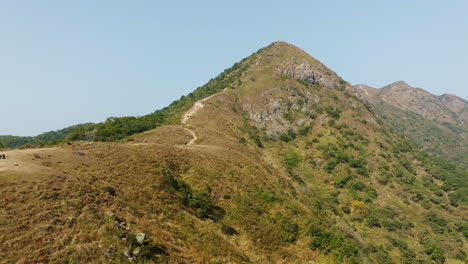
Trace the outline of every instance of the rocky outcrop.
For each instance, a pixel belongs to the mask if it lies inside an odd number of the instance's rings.
[[[285,133],[290,129],[297,130],[298,126],[307,125],[311,122],[307,115],[313,112],[313,105],[320,103],[320,97],[305,89],[289,87],[287,88],[281,88],[275,87],[270,89],[269,89],[261,94],[262,101],[252,104],[245,104],[242,109],[247,112],[250,118],[255,122],[257,126],[264,129],[268,135],[273,135]],[[291,111],[302,113],[303,117],[296,118],[295,120],[288,120],[288,115]]]
[[[340,77],[320,63],[311,63],[306,60],[300,61],[302,62],[297,62],[295,57],[292,57],[289,61],[280,66],[278,70],[281,75],[286,75],[298,80],[306,82],[310,84],[318,84],[325,87],[335,89],[344,88],[345,83]]]
[[[367,100],[366,96],[362,96],[357,87],[351,85],[345,81],[334,72],[321,63],[310,57],[310,60],[304,59],[300,62],[294,56],[290,60],[278,67],[278,73],[281,75],[285,75],[298,80],[311,84],[317,84],[327,88],[340,90],[348,92],[359,99],[370,110],[371,105]]]

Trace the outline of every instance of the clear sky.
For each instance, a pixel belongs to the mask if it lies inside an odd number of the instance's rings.
[[[435,94],[452,93],[468,99],[468,0],[408,0],[378,1],[374,0],[282,1],[270,0],[202,1],[166,1],[72,0],[14,1],[0,0],[0,134],[32,135],[84,122],[100,122],[111,116],[144,115],[167,105],[172,101],[202,85],[226,68],[257,50],[277,40],[282,40],[298,46],[324,63],[352,84],[363,83],[375,87],[381,87],[398,80],[404,80],[413,86],[423,88]]]

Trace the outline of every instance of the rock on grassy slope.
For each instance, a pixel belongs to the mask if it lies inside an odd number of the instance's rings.
[[[376,89],[365,85],[356,85],[355,87],[372,105],[372,107],[385,122],[416,144],[420,146],[426,151],[438,156],[452,161],[466,168],[468,161],[468,101],[454,95],[445,94],[440,96],[434,95],[420,88],[414,88],[401,80],[380,89]]]
[[[227,72],[222,86],[188,122],[197,139],[193,144],[184,146],[191,136],[179,122],[185,111],[177,112],[179,121],[127,138],[127,143],[77,142],[52,149],[5,151],[9,161],[19,165],[0,170],[0,259],[6,263],[327,263],[464,263],[467,248],[466,201],[462,189],[466,174],[455,167],[441,165],[440,161],[420,152],[386,126],[372,113],[357,91],[333,72],[298,48],[283,42],[276,42],[238,63],[235,70]],[[190,105],[177,108],[188,110]],[[84,156],[72,154],[80,151]]]

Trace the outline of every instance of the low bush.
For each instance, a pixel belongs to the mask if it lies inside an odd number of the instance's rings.
[[[346,262],[352,264],[362,263],[359,257],[360,255],[360,250],[355,241],[351,239],[340,233],[326,231],[314,226],[312,226],[310,230],[310,234],[312,238],[309,244],[309,248],[313,250],[318,250],[324,254],[331,254],[337,262]]]
[[[116,192],[115,188],[111,187],[112,186],[107,186],[103,188],[103,191],[109,194],[114,196],[115,194],[116,196]]]
[[[283,155],[282,154],[283,159],[283,163],[286,168],[290,169],[297,166],[299,164],[300,160],[299,155],[295,152],[290,152]]]
[[[229,236],[236,235],[238,234],[238,231],[232,227],[224,224],[222,224],[221,227],[221,231],[224,235],[225,234]]]

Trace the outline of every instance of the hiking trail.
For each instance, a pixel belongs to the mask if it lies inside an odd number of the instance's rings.
[[[197,139],[196,133],[191,129],[190,130],[190,125],[187,123],[191,117],[193,117],[198,111],[204,107],[203,101],[204,102],[220,93],[217,93],[198,101],[194,103],[194,105],[187,110],[183,115],[181,119],[181,123],[185,130],[186,130],[191,134],[193,138],[188,142],[187,141],[186,146],[192,145]],[[226,87],[221,93],[226,91]]]

